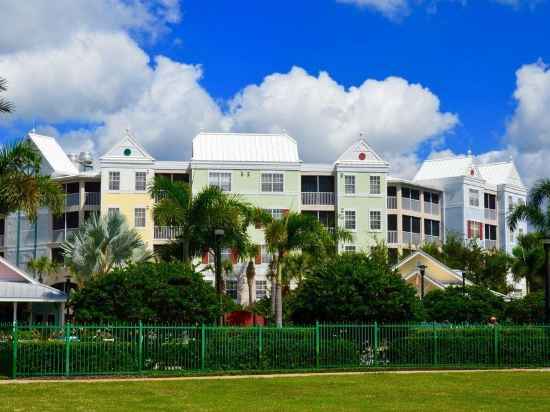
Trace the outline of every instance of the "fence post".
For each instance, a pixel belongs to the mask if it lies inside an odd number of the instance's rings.
[[[143,372],[143,345],[144,341],[143,330],[143,325],[141,319],[139,322],[138,348],[138,363],[139,373],[142,374]]]
[[[495,360],[494,358],[495,364],[497,367],[499,364],[499,340],[498,329],[498,325],[494,325],[494,354]]]
[[[258,340],[259,359],[259,365],[257,366],[261,367],[262,365],[263,344],[263,336],[262,327],[259,327],[259,333],[258,337],[259,341]]]
[[[434,352],[433,357],[434,355],[433,362],[436,367],[438,364],[438,339],[436,326],[434,321],[433,323],[433,338]]]
[[[18,340],[18,330],[17,321],[13,321],[12,336],[12,379],[16,379],[17,375],[17,362]]]
[[[65,376],[68,377],[70,376],[70,334],[71,330],[69,321],[65,325]]]
[[[201,326],[201,370],[204,370],[205,368],[206,345],[206,332],[204,322]]]
[[[319,369],[320,367],[320,326],[318,321],[316,321],[315,332],[315,342],[316,348],[315,346],[316,354],[316,368]]]
[[[379,349],[379,327],[377,321],[374,322],[374,326],[373,335],[374,333],[373,340],[373,366],[377,367],[378,363]]]

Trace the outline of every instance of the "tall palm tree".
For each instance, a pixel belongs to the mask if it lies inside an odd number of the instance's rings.
[[[512,272],[516,281],[522,279],[526,279],[527,287],[528,292],[532,292],[543,288],[544,278],[544,257],[545,255],[541,237],[539,233],[530,233],[518,237],[518,243],[512,252]]]
[[[310,215],[302,214],[291,212],[281,218],[270,223],[265,229],[265,237],[270,252],[274,254],[274,274],[273,272],[275,292],[272,289],[272,299],[275,299],[275,317],[277,326],[282,328],[282,310],[283,304],[282,300],[283,272],[286,258],[291,251],[300,251],[314,255],[319,255],[323,248],[326,237],[326,230],[316,218]]]
[[[546,272],[544,277],[545,299],[545,316],[546,322],[550,322],[550,179],[541,179],[531,188],[526,204],[521,204],[515,207],[508,217],[508,223],[511,230],[515,230],[520,221],[526,221],[535,228],[542,238],[545,251],[545,262],[544,266]]]
[[[32,271],[36,278],[37,276],[40,283],[44,282],[44,275],[47,279],[52,274],[58,271],[59,265],[55,262],[45,256],[40,257],[35,259],[31,259],[27,264],[27,268]]]
[[[12,112],[14,107],[12,103],[7,100],[3,98],[0,98],[0,113],[10,113]],[[0,78],[0,92],[5,92],[7,89],[7,80],[3,78]]]
[[[88,220],[62,244],[65,260],[72,272],[76,275],[78,283],[82,285],[90,278],[106,274],[116,267],[122,267],[130,263],[136,263],[151,260],[152,254],[146,250],[138,232],[134,229],[129,228],[123,216],[119,214],[113,214],[102,217],[93,216]]]

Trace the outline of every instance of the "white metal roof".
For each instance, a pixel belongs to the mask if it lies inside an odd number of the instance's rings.
[[[473,158],[470,156],[458,156],[456,157],[425,160],[416,174],[413,180],[427,180],[452,177],[465,176],[469,175],[469,171],[473,166]]]
[[[52,176],[56,177],[66,175],[79,175],[79,170],[71,161],[58,143],[55,138],[34,133],[29,133],[28,137],[34,144],[40,152],[44,160],[49,164],[53,171]]]
[[[245,133],[210,133],[200,132],[193,140],[193,161],[217,161],[240,162],[252,162],[295,163],[300,162],[297,145],[296,141],[286,134],[267,134]]]
[[[306,172],[333,172],[334,170],[334,164],[324,163],[303,163],[301,166],[301,171]]]
[[[187,171],[189,168],[189,162],[185,161],[160,161],[156,160],[155,163],[155,169],[158,170],[178,170]]]
[[[484,164],[478,166],[478,169],[482,177],[488,182],[494,185],[509,184],[525,187],[513,162],[509,161],[510,162],[504,162]]]
[[[421,188],[424,188],[441,192],[442,191],[441,189],[431,185],[427,185],[422,183],[416,182],[406,179],[390,176],[388,176],[387,181],[387,183],[396,183],[405,184]]]
[[[0,257],[0,301],[5,302],[62,302],[66,301],[67,297],[63,292],[49,286],[39,283],[22,270],[8,262],[5,258]]]

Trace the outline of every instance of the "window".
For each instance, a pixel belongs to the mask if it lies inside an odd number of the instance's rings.
[[[370,194],[380,194],[381,192],[381,180],[380,176],[371,176],[369,177],[370,185]]]
[[[232,250],[229,248],[223,248],[221,251],[221,259],[222,263],[225,262],[231,262],[233,257]],[[208,263],[211,264],[215,264],[214,259],[215,259],[213,251],[211,252],[213,253],[208,253]]]
[[[468,239],[482,239],[482,230],[483,226],[481,223],[472,221],[468,221]]]
[[[354,194],[355,192],[355,176],[351,175],[347,175],[344,177],[345,181],[345,193],[348,194]]]
[[[109,190],[120,190],[120,172],[109,171]]]
[[[214,186],[219,188],[225,192],[231,192],[231,173],[227,172],[209,172],[209,185]]]
[[[268,264],[272,262],[272,255],[270,254],[266,245],[262,245],[261,248],[261,263],[264,264]]]
[[[439,194],[425,191],[424,194],[424,201],[429,203],[438,204],[439,202]]]
[[[479,191],[475,189],[469,189],[469,205],[473,207],[479,207]]]
[[[356,228],[356,212],[352,210],[346,210],[344,213],[344,225],[345,229],[350,230],[355,230]]]
[[[514,207],[513,197],[512,196],[508,196],[508,208],[510,212],[513,211]]]
[[[426,236],[439,237],[440,235],[440,223],[441,222],[428,219],[424,219],[424,232]]]
[[[489,209],[495,210],[496,208],[496,196],[492,194],[484,193],[484,208]]]
[[[381,222],[381,212],[379,211],[370,211],[369,218],[370,216],[369,222],[370,220],[370,230],[380,230],[382,229]]]
[[[284,192],[284,175],[281,173],[262,173],[261,178],[261,192]]]
[[[497,239],[497,226],[493,225],[485,224],[485,237],[487,240],[491,240],[496,241]]]
[[[136,172],[135,175],[135,190],[138,191],[145,191],[146,189],[146,172]]]
[[[237,289],[238,284],[237,280],[231,279],[227,280],[226,281],[226,295],[233,299],[233,300],[237,300],[238,296]]]
[[[283,215],[285,214],[285,210],[283,209],[266,209],[267,212],[271,214],[271,215],[274,220],[278,220],[282,219]]]
[[[409,232],[416,233],[420,234],[421,220],[421,218],[404,215],[402,217],[402,225],[403,229],[401,229],[405,232]]]
[[[256,288],[256,300],[260,300],[266,297],[267,293],[267,281],[265,280],[256,280],[255,284]]]
[[[134,223],[135,227],[145,227],[146,225],[146,209],[144,208],[135,208],[134,213]]]
[[[116,207],[111,207],[113,208],[108,208],[108,215],[109,217],[120,213],[120,209]]]
[[[356,246],[354,245],[344,245],[344,252],[347,253],[355,253],[356,251]]]

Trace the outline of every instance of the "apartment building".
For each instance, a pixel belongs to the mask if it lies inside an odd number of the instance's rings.
[[[444,239],[445,232],[443,223],[444,203],[444,194],[440,189],[408,180],[393,177],[389,177],[387,185],[387,241],[389,249],[390,258],[396,262],[399,255],[417,250],[425,243],[433,243],[440,244]]]

